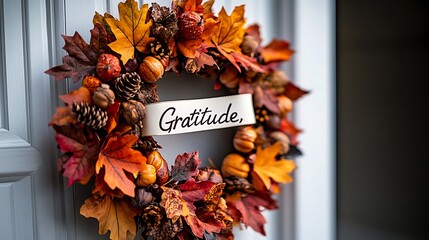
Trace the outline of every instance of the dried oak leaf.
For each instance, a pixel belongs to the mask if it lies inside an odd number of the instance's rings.
[[[256,192],[242,197],[241,193],[235,193],[227,197],[226,201],[230,212],[235,215],[240,214],[239,218],[240,218],[247,228],[249,225],[251,228],[265,236],[264,224],[267,222],[261,212],[263,210],[260,208],[269,209],[276,209],[277,207],[276,202],[270,196],[269,192]]]
[[[112,18],[107,18],[106,20],[110,27],[116,38],[116,40],[108,45],[112,50],[121,55],[121,59],[123,63],[126,63],[129,59],[134,58],[135,49],[143,53],[150,51],[149,44],[155,39],[150,37],[150,28],[152,24],[152,20],[146,21],[148,9],[148,4],[144,4],[139,10],[137,1],[131,0],[127,0],[126,2],[122,2],[118,4],[119,14],[119,20]]]
[[[294,51],[290,49],[289,44],[287,41],[280,40],[274,39],[271,43],[261,49],[261,55],[264,60],[265,63],[275,62],[282,61],[286,61],[290,60],[291,56],[293,55]]]
[[[295,169],[296,165],[292,160],[284,160],[286,159],[277,160],[275,156],[279,153],[281,146],[281,142],[276,142],[276,143],[264,149],[259,146],[257,149],[255,162],[253,167],[253,171],[258,175],[266,187],[267,189],[271,189],[271,179],[277,182],[282,183],[287,183],[293,180],[289,174]]]
[[[88,103],[92,103],[93,101],[91,95],[89,91],[86,87],[80,87],[79,89],[75,90],[74,90],[68,94],[64,95],[60,95],[59,97],[62,101],[68,105],[70,105],[74,103],[82,103],[80,102]]]
[[[291,144],[296,145],[298,145],[297,137],[302,131],[302,130],[298,128],[290,121],[286,118],[285,118],[281,120],[280,125],[280,130],[285,133],[289,136],[291,140]]]
[[[73,124],[77,123],[77,121],[76,117],[71,111],[69,107],[60,107],[56,109],[56,112],[53,117],[49,124],[49,126],[55,125],[60,126],[68,125],[69,124]]]
[[[99,222],[99,234],[101,235],[105,234],[110,230],[110,239],[115,240],[127,240],[134,239],[136,234],[136,225],[134,219],[134,217],[136,214],[131,208],[128,203],[125,199],[120,199],[116,198],[112,199],[109,195],[105,195],[101,197],[97,195],[93,195],[93,196],[87,199],[80,209],[80,214],[88,218],[96,218]]]
[[[63,173],[63,176],[68,177],[68,186],[71,186],[75,181],[85,185],[95,173],[95,162],[97,162],[99,142],[96,140],[87,141],[82,128],[71,125],[72,126],[64,127],[54,126],[56,133],[55,137],[60,149],[67,157],[60,157],[59,162],[60,169]]]
[[[214,46],[218,49],[221,54],[225,57],[241,72],[241,70],[239,66],[234,58],[231,54],[233,52],[241,52],[240,46],[243,40],[246,29],[244,27],[245,23],[244,12],[244,5],[240,5],[242,6],[235,7],[233,11],[229,17],[224,8],[221,9],[218,20],[221,24],[212,24],[213,32],[214,32],[209,39]]]
[[[296,101],[297,100],[303,96],[309,93],[309,91],[304,90],[298,87],[291,82],[290,81],[286,84],[285,89],[285,90],[283,94],[284,95],[291,99],[292,101]]]
[[[199,158],[198,151],[194,151],[196,152],[188,153],[183,153],[182,155],[178,155],[175,160],[175,162],[171,169],[171,176],[173,180],[178,181],[187,180],[191,178],[196,176],[198,173],[198,165],[202,162]]]
[[[138,151],[131,148],[139,137],[132,135],[123,135],[118,138],[114,137],[110,137],[106,144],[100,152],[98,160],[96,164],[96,173],[98,174],[104,165],[105,171],[105,175],[104,179],[108,186],[112,189],[118,188],[125,194],[134,198],[134,192],[135,184],[129,179],[125,173],[125,171],[132,174],[136,177],[144,164],[146,163],[146,158]]]
[[[89,75],[94,71],[97,60],[97,54],[85,41],[77,31],[73,36],[62,35],[65,42],[65,44],[63,48],[69,55],[62,57],[63,64],[56,66],[45,71],[45,73],[54,76],[56,80],[61,80],[65,78],[72,78],[73,82],[77,82],[81,80],[84,75]]]
[[[108,52],[110,49],[108,46],[109,41],[108,38],[108,34],[104,26],[100,23],[96,22],[93,29],[89,31],[91,32],[91,34],[90,45],[92,49],[100,54],[104,52]]]
[[[187,203],[183,198],[181,192],[172,188],[164,187],[162,187],[163,191],[161,198],[160,206],[164,207],[167,217],[173,221],[174,222],[176,222],[181,216],[185,217],[189,215],[190,213]]]
[[[153,21],[153,24],[151,30],[152,35],[159,41],[167,45],[170,41],[179,30],[177,23],[177,19],[175,13],[165,6],[161,6],[156,3],[152,3],[152,5],[149,9],[150,14],[149,14]]]

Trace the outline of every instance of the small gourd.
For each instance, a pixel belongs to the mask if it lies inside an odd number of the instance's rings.
[[[88,89],[92,96],[94,93],[101,84],[102,83],[101,80],[94,76],[88,75],[84,77],[82,81],[82,85]]]
[[[250,167],[248,163],[244,157],[240,155],[235,153],[231,153],[225,157],[221,168],[221,171],[224,177],[229,177],[234,176],[242,178],[247,178],[250,170]]]
[[[164,184],[168,179],[169,177],[169,172],[168,165],[166,161],[159,152],[155,150],[151,152],[147,158],[147,164],[149,164],[155,167],[156,171],[156,183],[160,185]]]
[[[163,76],[164,72],[164,67],[162,63],[156,58],[151,56],[147,56],[149,57],[144,58],[140,65],[139,66],[138,73],[144,81],[150,83],[154,83]]]
[[[139,174],[137,180],[137,185],[141,187],[147,186],[152,184],[155,183],[156,179],[156,170],[154,166],[149,164],[146,164],[142,169]]]
[[[288,113],[292,111],[293,107],[293,103],[291,99],[285,96],[282,95],[278,97],[278,105],[281,115],[284,116]]]
[[[246,127],[239,128],[239,129],[236,133],[233,140],[233,145],[236,150],[245,153],[247,153],[251,151],[255,148],[255,144],[254,143],[257,137],[257,134],[254,128],[250,126],[244,126]]]

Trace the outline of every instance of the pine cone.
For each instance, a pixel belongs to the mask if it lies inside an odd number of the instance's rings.
[[[151,29],[151,35],[160,41],[162,45],[168,45],[169,41],[173,38],[179,29],[177,23],[177,19],[173,11],[172,11],[167,7],[163,6],[162,8],[158,3],[153,3],[149,10],[149,14],[147,16],[152,18],[153,22]]]
[[[122,74],[115,80],[114,87],[116,90],[116,95],[120,97],[121,99],[126,100],[132,99],[139,90],[141,85],[141,79],[139,75],[135,72],[131,72],[133,73],[128,73]]]
[[[164,215],[163,211],[159,205],[158,204],[158,203],[153,202],[147,205],[146,205],[144,209],[143,208],[142,216],[143,224],[146,225],[147,229],[154,229],[160,226],[164,217]]]
[[[241,192],[246,193],[250,193],[254,192],[254,188],[253,186],[247,179],[243,178],[233,177],[229,177],[231,178],[225,178],[224,180],[226,184],[225,189],[226,193],[227,192],[233,193],[238,191]]]
[[[98,129],[103,127],[106,125],[108,118],[107,114],[105,111],[94,105],[90,105],[87,103],[82,103],[84,102],[80,103],[73,103],[71,106],[71,111],[75,113],[77,116],[77,120],[82,123],[94,129]]]
[[[171,52],[167,44],[162,44],[162,43],[158,41],[150,43],[150,48],[151,52],[156,58],[161,59],[165,57],[166,57],[170,56]]]
[[[157,85],[156,84],[148,83],[143,83],[139,91],[137,93],[135,97],[135,99],[142,103],[144,105],[159,102],[160,100],[157,89]]]
[[[182,231],[183,227],[183,223],[181,218],[180,218],[175,222],[173,223],[171,219],[169,219],[162,224],[163,225],[159,227],[157,232],[153,232],[153,234],[146,234],[147,236],[151,236],[155,240],[167,240],[174,239],[178,233]]]

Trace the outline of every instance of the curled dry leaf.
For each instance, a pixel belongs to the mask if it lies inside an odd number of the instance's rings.
[[[261,53],[263,60],[264,58],[265,63],[284,61],[286,61],[290,60],[291,56],[293,55],[294,51],[290,49],[289,44],[287,41],[279,40],[275,39],[269,44],[261,49]]]
[[[285,90],[283,94],[289,98],[293,101],[295,101],[297,100],[303,96],[309,93],[309,91],[304,90],[296,86],[296,85],[289,81],[286,85],[285,88]]]
[[[189,215],[190,213],[187,203],[183,198],[181,192],[178,190],[166,187],[162,187],[163,191],[164,191],[161,197],[162,201],[161,201],[160,205],[165,208],[166,213],[168,218],[172,219],[173,222],[176,222],[181,216],[185,217]]]
[[[134,239],[136,235],[136,225],[134,219],[135,213],[129,205],[126,199],[120,198],[112,198],[108,195],[100,196],[94,195],[87,199],[80,209],[80,214],[88,218],[96,218],[99,222],[99,234],[102,235],[110,231],[110,239],[117,240]]]
[[[199,158],[198,151],[191,153],[183,153],[182,155],[178,155],[176,158],[175,162],[171,169],[171,176],[173,180],[178,181],[187,180],[191,178],[196,176],[198,173],[198,165],[202,162]]]

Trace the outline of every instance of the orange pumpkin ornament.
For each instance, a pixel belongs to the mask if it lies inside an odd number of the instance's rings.
[[[156,170],[154,166],[149,164],[146,164],[141,171],[137,179],[137,185],[141,187],[147,186],[152,184],[155,183],[156,179]]]
[[[255,144],[254,143],[257,137],[257,134],[254,128],[250,126],[240,127],[239,129],[236,133],[234,137],[233,143],[234,147],[236,150],[244,153],[248,153],[249,152],[255,148]]]
[[[156,171],[156,183],[160,185],[164,184],[167,181],[169,177],[169,172],[168,165],[166,161],[159,152],[155,150],[151,152],[147,158],[147,164],[153,165],[155,167]]]
[[[162,63],[156,58],[151,56],[147,56],[149,57],[144,58],[138,69],[138,73],[144,81],[150,83],[154,83],[163,76],[164,72],[164,67]]]
[[[91,94],[92,95],[102,83],[97,77],[88,75],[84,77],[82,81],[82,85],[88,89]]]
[[[221,168],[221,171],[224,177],[229,177],[234,176],[242,178],[247,178],[250,170],[250,167],[248,163],[244,157],[240,155],[235,153],[231,153],[225,157]]]

